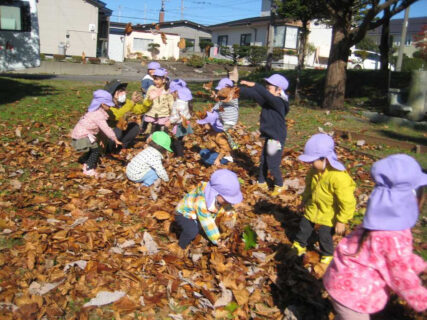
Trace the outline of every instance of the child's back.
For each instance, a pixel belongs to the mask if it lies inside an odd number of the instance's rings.
[[[161,153],[152,146],[148,146],[147,148],[142,151],[132,159],[129,163],[126,168],[126,174],[129,179],[133,181],[138,181],[142,179],[151,169],[155,170],[157,174],[162,180],[167,181],[169,180],[167,173],[162,165],[162,161],[163,157]]]

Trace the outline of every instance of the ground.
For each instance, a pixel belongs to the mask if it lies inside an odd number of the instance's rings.
[[[323,110],[316,107],[308,100],[299,105],[292,104],[288,118],[289,133],[282,167],[288,190],[276,200],[256,188],[256,171],[261,145],[257,128],[259,108],[251,103],[242,103],[241,123],[234,135],[241,146],[230,168],[240,176],[245,202],[237,208],[238,219],[234,229],[227,228],[225,218],[220,223],[222,232],[227,236],[227,250],[220,251],[203,238],[197,239],[188,252],[182,255],[177,251],[176,229],[172,220],[175,204],[198,182],[208,180],[212,170],[200,164],[194,150],[203,143],[203,132],[194,124],[197,133],[186,141],[187,150],[185,163],[168,156],[166,166],[172,182],[162,185],[159,191],[145,189],[125,179],[124,164],[143,147],[142,137],[136,147],[113,158],[104,157],[99,171],[103,178],[96,180],[82,176],[77,155],[70,146],[69,132],[88,106],[92,91],[102,86],[103,82],[85,82],[13,79],[0,77],[0,114],[2,130],[0,153],[0,311],[1,319],[39,319],[44,316],[49,319],[280,319],[293,313],[300,319],[333,319],[332,310],[319,278],[324,270],[313,245],[303,261],[289,247],[301,214],[297,209],[299,196],[308,167],[296,160],[306,139],[321,128],[327,132],[339,129],[364,130],[374,135],[380,135],[387,131],[425,143],[426,132],[409,128],[371,124],[361,115],[369,101],[355,96],[345,110]],[[361,222],[367,197],[373,185],[369,175],[370,166],[377,158],[398,150],[369,145],[357,148],[354,142],[337,139],[337,151],[358,185],[356,193],[358,208],[347,232]],[[373,317],[377,319],[422,319],[426,314],[415,314],[401,301],[393,298],[384,312]],[[121,300],[98,307],[83,306],[103,291],[125,293]],[[421,219],[414,231],[416,251],[425,256],[425,220]],[[190,84],[195,98],[195,110],[203,110],[208,105],[200,84]],[[426,154],[412,154],[426,167]],[[138,90],[138,82],[131,82],[129,90]]]

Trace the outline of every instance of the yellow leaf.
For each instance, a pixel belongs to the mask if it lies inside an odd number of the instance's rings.
[[[249,292],[244,288],[241,289],[233,289],[232,291],[235,298],[237,302],[240,306],[246,305],[249,299]]]
[[[27,265],[28,269],[32,270],[34,268],[35,260],[35,255],[34,251],[30,251],[27,256]]]

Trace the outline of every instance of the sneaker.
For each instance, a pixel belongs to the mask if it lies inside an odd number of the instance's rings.
[[[223,159],[227,160],[229,162],[233,162],[233,157],[231,156],[224,156]]]
[[[333,256],[322,256],[320,262],[320,263],[324,264],[329,265],[332,260],[333,260]]]
[[[279,195],[280,194],[287,189],[283,186],[279,186],[275,185],[274,188],[273,193],[272,191],[271,196],[275,196],[274,197]]]
[[[269,188],[268,189],[268,184],[266,182],[262,183],[258,182],[257,184],[258,188],[259,188],[264,191],[268,192]]]
[[[98,174],[95,169],[91,169],[87,170],[83,170],[83,174],[87,175],[88,176],[92,176],[96,178],[98,178]]]
[[[305,254],[307,250],[306,247],[302,247],[297,241],[294,241],[291,248],[296,249],[298,257],[299,256],[301,256]]]

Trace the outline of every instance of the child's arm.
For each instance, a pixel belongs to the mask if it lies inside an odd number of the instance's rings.
[[[96,123],[100,129],[110,140],[114,141],[116,145],[122,145],[122,143],[118,140],[114,131],[110,128],[105,120],[97,120]]]
[[[264,87],[258,84],[255,84],[254,89],[267,103],[264,107],[269,107],[276,110],[276,111],[281,112],[283,104],[285,105],[285,114],[287,114],[289,110],[289,103],[284,101],[284,100],[279,97],[273,95]]]
[[[253,87],[248,87],[242,86],[241,88],[240,86],[239,99],[255,100],[260,106],[264,105],[266,101]]]
[[[198,210],[197,215],[201,225],[204,231],[208,238],[213,244],[218,245],[218,241],[220,238],[220,233],[218,228],[213,217],[209,212],[209,211]]]
[[[332,184],[334,194],[335,194],[338,204],[337,223],[336,229],[340,229],[335,232],[342,234],[344,230],[342,224],[346,225],[351,218],[352,220],[355,210],[356,204],[356,200],[354,196],[355,184],[351,177],[345,172],[340,172],[335,178]]]

